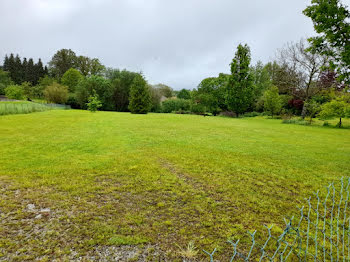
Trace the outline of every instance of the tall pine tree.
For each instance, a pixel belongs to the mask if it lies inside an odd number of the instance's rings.
[[[3,70],[8,72],[9,70],[9,58],[7,54],[6,53],[3,65]]]
[[[33,59],[31,57],[28,61],[27,72],[28,79],[27,81],[33,84],[36,82],[36,74],[35,74],[36,72]]]
[[[226,88],[226,102],[228,109],[234,112],[238,116],[243,113],[247,112],[253,101],[253,78],[250,69],[251,56],[250,49],[248,45],[244,45],[244,46],[240,44],[237,49],[235,56],[232,61],[231,66],[231,74],[229,78],[228,84]]]
[[[8,59],[8,64],[6,72],[7,70],[9,73],[10,78],[14,81],[15,81],[13,73],[15,70],[15,58],[13,53],[11,53]]]
[[[15,58],[14,65],[13,69],[10,72],[12,76],[13,77],[11,77],[16,84],[21,84],[24,80],[24,71],[22,65],[21,59],[18,54],[17,54]]]
[[[22,66],[23,74],[24,74],[23,81],[25,81],[29,82],[28,71],[28,63],[27,58],[23,58]]]
[[[36,65],[35,63],[35,83],[32,83],[36,85],[41,77],[44,77],[45,73],[45,71],[43,65],[43,64],[40,58],[39,59],[37,63]]]

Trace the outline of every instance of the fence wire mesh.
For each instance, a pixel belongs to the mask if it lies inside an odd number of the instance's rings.
[[[305,206],[299,207],[299,214],[289,218],[285,218],[285,226],[282,233],[278,235],[272,233],[273,226],[266,226],[266,237],[265,241],[257,240],[256,235],[257,231],[248,232],[250,247],[247,248],[240,245],[240,239],[227,241],[232,245],[233,250],[230,262],[235,261],[350,261],[350,229],[349,200],[350,178],[342,178],[339,183],[331,183],[326,189],[322,198],[319,190],[313,196],[305,200]],[[211,262],[215,261],[216,248],[211,252],[203,250]]]

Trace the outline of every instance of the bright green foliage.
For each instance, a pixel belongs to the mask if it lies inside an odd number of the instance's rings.
[[[169,113],[183,111],[190,111],[191,107],[191,104],[189,100],[183,99],[168,99],[164,101],[163,101],[161,106],[162,110],[160,110],[164,113]]]
[[[226,102],[228,109],[232,111],[238,115],[248,111],[252,104],[254,98],[253,89],[254,88],[253,84],[254,84],[252,75],[250,71],[250,64],[251,58],[250,49],[248,45],[244,45],[244,46],[240,44],[237,49],[235,56],[231,64],[231,74],[228,83],[226,93]]]
[[[315,118],[318,113],[320,112],[321,108],[320,104],[313,100],[310,100],[304,104],[306,113],[306,117],[307,115],[310,119],[310,123],[311,123],[313,118]]]
[[[193,96],[194,100],[194,104],[201,105],[194,107],[200,111],[204,111],[212,113],[215,115],[221,111],[223,111],[227,109],[225,102],[225,97],[226,87],[228,83],[229,76],[225,74],[219,74],[219,77],[212,77],[204,79],[199,85],[197,91],[194,91]]]
[[[312,0],[310,5],[304,10],[304,14],[312,19],[315,31],[320,35],[310,38],[309,40],[312,46],[310,50],[316,52],[327,55],[331,58],[331,66],[341,75],[341,79],[350,82],[350,21],[349,23],[350,13],[346,6],[339,0]]]
[[[77,101],[81,108],[86,109],[86,104],[90,96],[94,96],[94,91],[97,94],[102,104],[102,110],[114,110],[115,108],[113,101],[113,88],[111,85],[110,81],[100,76],[93,75],[82,79],[79,83],[77,87],[75,92]]]
[[[4,71],[0,69],[0,95],[4,95],[5,93],[5,88],[10,85],[13,84],[13,83],[10,77],[9,76],[8,72]]]
[[[324,119],[335,118],[339,118],[338,128],[342,126],[342,118],[346,117],[350,117],[350,104],[345,101],[345,97],[341,98],[339,98],[331,101],[322,105],[322,109],[319,115],[321,119],[322,118]]]
[[[98,96],[95,91],[94,94],[94,95],[89,97],[88,100],[87,106],[88,110],[92,112],[96,112],[98,109],[102,107],[102,104],[98,97]]]
[[[79,82],[83,77],[83,76],[78,70],[74,68],[71,68],[65,72],[61,79],[61,83],[69,88],[69,92],[75,92],[75,90]]]
[[[46,88],[48,86],[52,85],[55,81],[55,80],[47,75],[43,76],[45,77],[40,78],[39,83],[39,85],[44,87]]]
[[[264,93],[264,111],[270,114],[272,117],[280,112],[282,108],[282,101],[279,95],[278,87],[272,86],[271,87],[267,89]]]
[[[5,94],[7,98],[11,99],[22,100],[24,97],[24,91],[22,87],[23,86],[15,85],[9,85],[9,86],[5,88]]]
[[[177,98],[182,99],[191,99],[191,94],[190,90],[186,89],[181,89],[177,95]]]
[[[32,99],[33,97],[33,88],[30,82],[23,82],[21,85],[21,86],[23,90],[24,96],[28,99]]]
[[[140,75],[139,75],[135,77],[133,82],[130,88],[129,111],[130,109],[131,113],[138,114],[146,114],[150,111],[151,107],[151,100],[150,91],[147,85],[147,83],[145,79]]]
[[[55,80],[47,75],[44,75],[46,76],[40,78],[38,82],[38,85],[34,86],[32,86],[32,95],[34,98],[38,98],[40,99],[44,98],[44,91],[48,86],[52,85],[55,81]]]
[[[264,66],[262,62],[260,61],[259,60],[255,66],[251,68],[252,75],[254,80],[254,96],[256,101],[259,97],[261,97],[265,90],[269,88],[272,84],[272,81],[268,70],[266,66]]]
[[[50,103],[63,104],[67,101],[68,97],[68,87],[61,85],[55,82],[53,84],[49,86],[44,90],[44,94],[46,101]]]

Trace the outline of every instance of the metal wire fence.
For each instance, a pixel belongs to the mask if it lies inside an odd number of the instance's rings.
[[[322,194],[318,191],[311,197],[305,200],[305,206],[299,208],[299,214],[291,218],[285,219],[285,226],[282,233],[276,236],[272,232],[272,226],[266,228],[267,233],[264,241],[257,240],[256,235],[257,231],[248,234],[250,239],[250,248],[240,246],[240,240],[233,241],[231,240],[227,241],[232,245],[233,250],[230,262],[235,261],[350,261],[350,231],[349,200],[350,178],[345,179],[341,178],[340,183],[331,183]],[[210,260],[215,261],[216,248],[211,252],[203,250]]]

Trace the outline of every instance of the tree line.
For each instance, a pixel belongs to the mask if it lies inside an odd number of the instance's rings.
[[[24,82],[29,82],[34,85],[37,84],[40,78],[48,74],[48,70],[47,66],[44,67],[40,57],[37,63],[34,63],[33,57],[28,59],[26,58],[21,59],[18,54],[15,56],[11,53],[8,57],[8,55],[5,56],[3,65],[1,70],[8,72],[9,76],[15,84],[20,84]]]
[[[165,84],[150,85],[141,73],[105,67],[98,59],[79,55],[70,49],[61,49],[54,54],[47,67],[43,67],[41,60],[36,64],[30,59],[21,59],[12,55],[5,57],[4,64],[0,73],[0,93],[16,98],[45,99],[50,102],[68,104],[75,108],[86,109],[90,108],[113,111],[130,111],[134,113],[160,112],[167,113],[174,112],[181,113],[210,114],[214,115],[221,114],[234,116],[255,115],[263,112],[272,116],[279,115],[299,115],[303,117],[328,116],[335,116],[340,118],[349,115],[350,51],[349,10],[339,1],[313,0],[311,4],[304,10],[304,14],[312,19],[317,36],[309,39],[287,44],[279,50],[275,60],[265,64],[261,62],[251,65],[251,51],[247,44],[239,44],[229,67],[230,74],[221,73],[217,76],[204,78],[195,89],[175,91]]]

